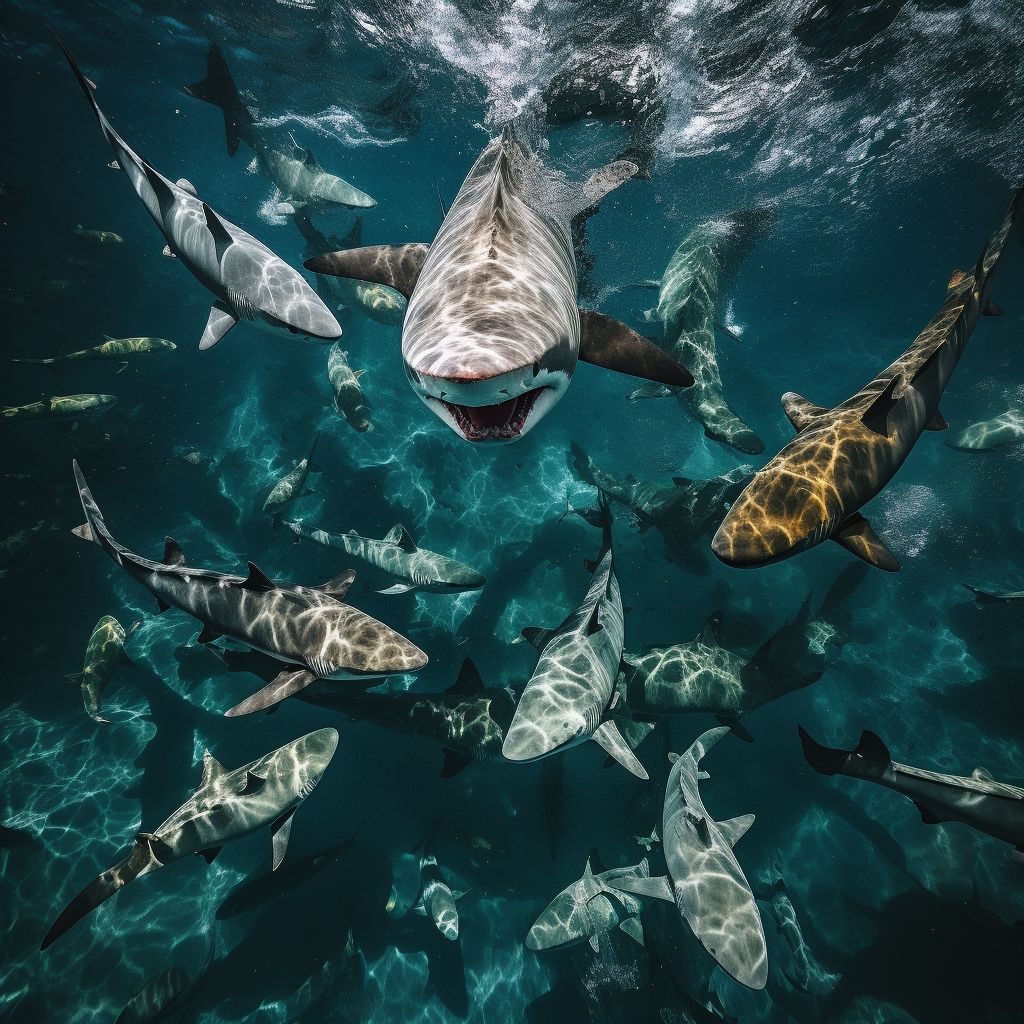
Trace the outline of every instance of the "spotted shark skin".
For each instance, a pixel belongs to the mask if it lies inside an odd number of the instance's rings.
[[[307,457],[301,460],[283,477],[272,488],[263,505],[263,512],[276,517],[286,507],[299,497],[314,493],[306,488],[306,483],[309,473],[316,470],[311,461],[319,439],[319,432],[315,438]]]
[[[624,626],[621,596],[610,549],[604,552],[584,601],[554,630],[524,630],[524,635],[540,649],[540,659],[524,690],[503,744],[503,755],[507,760],[523,762],[540,759],[592,739],[640,779],[649,777],[609,716],[623,649]]]
[[[610,497],[632,510],[637,515],[641,535],[653,526],[662,535],[671,560],[685,571],[698,576],[708,576],[712,566],[702,550],[702,539],[716,529],[730,504],[742,490],[753,474],[753,466],[742,465],[719,477],[702,480],[673,478],[674,486],[667,487],[634,478],[631,474],[620,480],[597,466],[581,447],[573,441],[571,448],[574,468],[584,481],[598,487]]]
[[[715,331],[723,294],[729,287],[736,271],[772,218],[769,210],[744,210],[698,224],[677,249],[662,276],[657,306],[644,314],[648,320],[661,325],[660,345],[680,363],[688,367],[695,378],[695,386],[677,393],[704,428],[706,436],[748,454],[759,454],[764,451],[764,443],[733,409],[725,396],[718,364]]]
[[[126,357],[141,354],[152,354],[174,350],[178,347],[169,340],[152,337],[109,339],[99,345],[90,348],[62,354],[54,357],[38,359],[30,358],[13,358],[12,362],[51,366],[55,367],[66,362],[108,360],[126,361]]]
[[[704,808],[698,787],[699,763],[709,749],[730,730],[724,726],[702,733],[686,752],[675,759],[667,784],[663,811],[662,840],[668,875],[651,879],[625,879],[616,883],[618,888],[671,901],[709,953],[731,977],[753,990],[764,989],[768,974],[767,951],[763,927],[753,893],[732,848],[753,823],[755,815],[749,814],[716,823]]]
[[[444,747],[445,756],[441,777],[451,778],[472,763],[503,760],[502,747],[515,710],[516,698],[510,689],[493,687],[485,688],[472,661],[466,659],[454,684],[442,693],[405,692],[375,693],[348,691],[322,695],[304,691],[300,699],[404,735],[426,740]]]
[[[486,147],[470,171],[431,245],[380,246],[326,254],[304,262],[312,272],[378,282],[399,289],[409,300],[402,335],[402,353],[409,382],[424,403],[463,439],[482,444],[508,443],[526,434],[557,402],[569,385],[578,359],[678,386],[691,385],[692,375],[652,343],[611,318],[577,307],[577,273],[571,231],[572,219],[633,175],[637,165],[622,160],[594,171],[585,183],[571,184],[545,167],[522,128],[510,124]]]
[[[172,183],[130,148],[115,131],[98,106],[89,83],[65,47],[59,43],[98,120],[104,136],[114,151],[117,165],[124,171],[143,204],[167,240],[166,255],[176,257],[216,299],[199,346],[204,350],[213,346],[241,319],[275,332],[329,341],[342,336],[340,324],[303,276],[251,235],[219,215],[199,198],[194,187],[184,178]]]
[[[367,404],[360,387],[358,379],[366,370],[353,371],[348,362],[348,353],[340,349],[336,342],[329,351],[327,364],[328,376],[337,410],[354,430],[361,433],[367,432],[373,429]]]
[[[136,621],[127,632],[114,616],[104,615],[97,623],[92,632],[87,648],[82,672],[69,675],[69,679],[81,685],[85,710],[95,722],[108,723],[108,719],[102,717],[102,693],[113,679],[120,664],[132,664],[124,650],[126,639],[141,623]]]
[[[311,732],[229,773],[207,750],[204,758],[202,783],[193,795],[153,832],[138,832],[130,856],[96,878],[62,911],[41,943],[44,950],[76,923],[132,880],[192,854],[203,854],[210,863],[223,845],[271,825],[275,868],[281,864],[287,848],[294,810],[313,790],[334,755],[339,739],[337,731],[329,728]]]
[[[99,545],[109,557],[156,596],[162,610],[172,605],[203,621],[202,643],[224,635],[300,669],[280,674],[278,688],[264,694],[278,700],[319,679],[362,679],[418,670],[426,664],[427,656],[403,636],[342,600],[355,576],[350,572],[319,588],[302,587],[288,582],[270,580],[251,562],[249,578],[186,566],[183,551],[168,537],[164,563],[145,559],[113,540],[76,461],[73,470],[87,523],[73,531],[79,536]],[[247,713],[270,705],[254,701],[235,714]]]
[[[470,567],[454,559],[417,546],[405,529],[399,523],[381,540],[359,536],[354,530],[348,533],[330,533],[306,526],[301,520],[285,523],[300,538],[305,538],[325,546],[343,550],[350,556],[363,562],[385,576],[390,585],[379,592],[389,594],[398,594],[416,591],[445,594],[464,592],[479,589],[485,585],[486,577]]]
[[[987,452],[1006,445],[1024,444],[1024,407],[1008,410],[990,419],[973,423],[958,434],[954,439],[946,441],[947,446],[956,450],[968,452]]]
[[[1015,846],[1009,857],[1016,863],[1024,865],[1024,788],[997,782],[987,770],[979,768],[969,777],[947,775],[893,762],[885,744],[875,733],[864,731],[857,748],[852,751],[828,748],[816,743],[801,726],[799,732],[805,758],[815,771],[824,775],[840,775],[874,782],[908,797],[915,803],[926,825],[956,821]]]
[[[259,130],[252,115],[242,102],[225,60],[217,43],[211,43],[207,56],[207,77],[202,81],[185,87],[184,92],[195,98],[221,107],[224,117],[229,156],[235,156],[240,139],[255,153],[260,170],[280,189],[282,198],[276,210],[280,215],[289,215],[308,209],[338,207],[371,209],[377,205],[375,200],[345,180],[324,170],[309,149],[295,145],[287,146],[272,146]]]
[[[644,941],[640,915],[652,901],[649,897],[635,895],[616,888],[615,882],[621,878],[649,878],[649,866],[646,858],[636,865],[606,870],[593,871],[593,854],[588,860],[582,877],[562,891],[547,907],[532,926],[525,941],[526,948],[536,951],[561,949],[587,941],[596,952],[600,952],[600,936],[617,927],[643,946]]]
[[[856,394],[832,409],[817,407],[792,392],[783,396],[783,408],[799,433],[755,477],[732,506],[712,540],[712,550],[723,563],[735,567],[754,567],[785,559],[831,538],[869,563],[887,571],[900,571],[899,563],[859,512],[894,476],[925,429],[941,430],[947,426],[938,409],[939,401],[981,315],[997,315],[999,311],[989,300],[994,273],[1006,242],[1024,204],[1024,188],[1013,194],[1002,224],[989,239],[972,273],[953,273],[944,305],[902,356]]]
[[[66,419],[106,412],[116,404],[117,398],[111,395],[93,394],[81,394],[68,396],[53,396],[44,398],[39,401],[18,407],[6,406],[0,409],[0,422],[5,423],[33,421],[51,419]]]

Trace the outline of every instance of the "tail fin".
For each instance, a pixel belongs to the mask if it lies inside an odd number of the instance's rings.
[[[358,248],[362,246],[362,231],[363,221],[362,216],[357,216],[352,227],[343,239],[339,239],[335,233],[330,236],[329,243],[333,250],[344,250]]]
[[[999,315],[1001,311],[993,305],[988,297],[991,286],[991,281],[1011,231],[1016,225],[1018,237],[1024,242],[1024,186],[1015,190],[1011,195],[1003,222],[985,245],[973,273],[975,290],[978,294],[983,315]]]
[[[207,56],[207,75],[202,81],[184,87],[184,91],[192,97],[220,107],[223,114],[228,154],[232,157],[236,154],[243,131],[251,125],[252,119],[241,99],[219,47],[216,43],[211,43]]]
[[[974,594],[975,602],[979,605],[994,603],[999,603],[999,598],[992,594],[978,589],[966,584],[961,584]]]
[[[121,888],[140,875],[156,869],[162,865],[153,852],[149,838],[141,834],[136,838],[134,848],[127,858],[112,868],[102,873],[65,907],[42,941],[40,949],[44,950],[84,917],[112,896]]]
[[[855,751],[828,748],[815,742],[802,727],[798,727],[804,755],[811,767],[819,774],[828,775],[842,774],[851,777],[873,779],[881,778],[892,763],[889,752],[882,740],[876,734],[865,730]]]
[[[303,259],[309,259],[332,251],[331,243],[312,223],[308,215],[301,213],[293,213],[292,220],[307,244],[303,252]]]
[[[52,358],[43,358],[39,359],[27,358],[12,358],[11,362],[39,365],[47,365],[53,367],[55,367],[59,360]]]
[[[106,527],[104,519],[94,499],[76,460],[73,460],[73,471],[86,522],[72,530],[75,535],[85,540],[95,543],[111,553],[110,548],[115,554],[119,547],[114,541]]]

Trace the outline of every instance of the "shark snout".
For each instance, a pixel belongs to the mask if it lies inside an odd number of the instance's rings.
[[[307,795],[321,778],[335,753],[339,742],[339,733],[334,728],[323,728],[307,734],[294,741],[291,745],[299,786],[303,796]]]
[[[582,716],[563,716],[543,720],[543,728],[538,724],[519,716],[518,710],[503,743],[502,754],[508,760],[522,762],[533,761],[548,755],[571,743],[583,734],[586,724]]]
[[[559,948],[583,940],[587,935],[580,915],[576,910],[575,902],[571,894],[562,892],[548,907],[532,926],[525,941],[526,947],[531,950],[536,951]]]

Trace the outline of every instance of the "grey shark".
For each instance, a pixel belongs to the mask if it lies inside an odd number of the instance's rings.
[[[438,868],[436,854],[436,839],[441,826],[437,821],[427,824],[422,837],[409,855],[403,854],[393,864],[393,886],[386,908],[389,914],[399,918],[409,911],[431,918],[444,938],[453,941],[459,937],[459,921],[456,902],[465,892],[451,889]]]
[[[449,779],[474,762],[502,761],[502,746],[516,708],[516,697],[509,688],[485,687],[473,662],[466,658],[454,683],[442,693],[402,691],[372,693],[347,690],[325,695],[318,695],[303,691],[302,699],[360,720],[369,722],[391,731],[425,740],[443,746],[445,755],[440,777]]]
[[[1002,446],[1024,444],[1024,407],[1009,409],[989,419],[970,424],[953,439],[945,442],[947,446],[956,450],[971,452],[987,452]]]
[[[600,936],[617,927],[643,946],[644,940],[640,914],[651,903],[651,898],[635,895],[617,888],[615,883],[619,878],[650,877],[647,859],[628,867],[604,869],[593,850],[587,861],[583,876],[560,893],[547,907],[532,926],[525,941],[526,948],[535,951],[560,949],[587,941],[595,952],[600,951]]]
[[[400,594],[416,591],[446,594],[475,590],[485,586],[486,577],[472,568],[454,559],[417,546],[405,529],[397,523],[382,540],[359,536],[354,530],[348,533],[330,533],[307,526],[301,520],[286,523],[296,535],[296,542],[303,537],[323,545],[341,550],[371,567],[371,571],[389,585],[379,591],[385,594]]]
[[[134,995],[119,1015],[113,1024],[153,1024],[174,1018],[189,1006],[198,990],[206,980],[215,952],[215,943],[211,943],[210,951],[205,964],[194,978],[190,978],[184,969],[176,965],[148,980]]]
[[[402,334],[402,353],[409,382],[425,404],[461,437],[475,443],[503,443],[521,438],[552,408],[567,389],[578,359],[678,387],[693,384],[691,375],[654,344],[608,316],[577,308],[577,272],[570,230],[571,219],[635,174],[637,165],[622,160],[594,171],[586,182],[573,184],[546,168],[520,126],[508,125],[484,150],[469,173],[431,245],[375,246],[322,255],[304,262],[312,272],[386,284],[409,298]]]
[[[142,623],[136,622],[126,631],[114,616],[105,615],[97,623],[92,632],[87,648],[82,672],[68,675],[69,680],[80,685],[86,712],[96,721],[102,723],[109,722],[102,715],[102,693],[113,679],[120,665],[134,665],[124,650],[126,639]]]
[[[111,395],[97,394],[80,394],[78,395],[45,397],[38,401],[21,406],[5,406],[0,409],[0,423],[27,422],[48,419],[67,419],[106,412],[116,404],[117,398]]]
[[[850,751],[828,748],[816,743],[801,726],[799,732],[805,758],[817,773],[827,775],[842,775],[874,782],[908,797],[915,803],[926,825],[957,821],[1014,846],[1009,856],[1015,863],[1024,864],[1024,788],[996,782],[988,770],[977,768],[970,777],[946,775],[893,762],[885,744],[876,734],[864,730],[856,750]]]
[[[966,584],[962,584],[974,594],[977,605],[1017,601],[1024,600],[1024,591],[1010,592],[997,592],[985,591],[978,589]]]
[[[274,485],[264,503],[262,512],[277,517],[284,508],[298,498],[314,493],[305,487],[309,472],[318,472],[312,461],[319,437],[318,432],[307,456],[294,465],[292,469]]]
[[[48,358],[13,358],[12,362],[50,366],[56,368],[67,362],[78,361],[113,360],[126,363],[129,356],[175,350],[177,346],[171,341],[153,337],[115,338],[107,337],[106,341],[91,348],[75,351]]]
[[[362,369],[353,371],[348,362],[348,353],[341,350],[337,342],[328,351],[327,370],[336,408],[354,430],[361,433],[371,431],[373,427],[365,398],[361,390],[358,378],[366,371]]]
[[[762,922],[749,884],[732,848],[754,822],[754,815],[748,814],[717,823],[705,810],[698,788],[698,778],[708,776],[697,767],[709,749],[730,730],[724,726],[707,731],[696,739],[687,752],[676,757],[667,784],[662,821],[662,842],[668,875],[655,878],[617,880],[616,888],[676,903],[678,911],[710,954],[731,977],[755,991],[765,988],[768,974],[767,950]]]
[[[1001,313],[989,297],[995,272],[1011,230],[1019,220],[1024,198],[1024,187],[1013,192],[1002,223],[988,241],[971,273],[953,272],[942,308],[903,354],[854,395],[831,409],[820,407],[791,392],[783,396],[783,408],[799,434],[760,470],[732,505],[711,541],[714,554],[732,567],[755,567],[782,560],[832,539],[858,557],[885,571],[899,571],[900,564],[859,511],[891,481],[925,430],[942,430],[948,426],[937,406],[981,316]]]
[[[524,628],[523,634],[540,652],[540,659],[522,694],[502,747],[505,759],[530,762],[592,739],[635,776],[647,780],[647,772],[636,758],[610,714],[614,705],[615,685],[622,657],[624,632],[623,610],[618,581],[613,570],[610,529],[606,529],[601,558],[594,570],[594,578],[582,603],[555,629]]]
[[[311,793],[334,755],[338,742],[338,731],[328,728],[311,732],[229,773],[207,750],[204,757],[202,781],[194,794],[153,832],[138,832],[130,855],[90,883],[60,914],[40,944],[44,950],[85,916],[135,879],[189,855],[200,854],[210,863],[225,844],[271,825],[274,868],[280,865],[287,849],[293,815],[297,805]]]
[[[349,571],[320,587],[304,587],[286,582],[273,582],[250,561],[248,578],[186,566],[184,553],[172,538],[167,538],[163,563],[152,561],[136,554],[114,540],[76,462],[72,466],[87,522],[72,532],[96,544],[133,578],[153,593],[162,612],[172,605],[203,621],[200,642],[206,643],[225,635],[288,664],[275,681],[227,713],[234,716],[266,708],[320,679],[363,679],[419,670],[427,663],[426,655],[396,631],[343,602],[355,575]]]
[[[729,506],[741,492],[753,474],[753,467],[742,465],[718,477],[702,480],[673,477],[671,487],[636,479],[631,473],[621,480],[598,467],[580,446],[573,441],[571,448],[574,468],[584,481],[598,487],[611,498],[623,504],[636,514],[641,535],[652,527],[662,535],[670,560],[685,571],[698,576],[708,576],[711,571],[711,565],[703,550],[702,539],[716,529]]]
[[[278,333],[301,335],[320,340],[334,340],[342,335],[340,324],[303,276],[251,235],[221,216],[199,198],[194,186],[184,178],[172,183],[129,147],[116,132],[95,102],[91,85],[65,47],[59,43],[100,124],[104,136],[116,154],[117,161],[166,240],[165,255],[176,257],[215,298],[199,348],[210,349],[242,319]]]
[[[396,290],[386,285],[321,274],[316,274],[317,292],[329,304],[355,312],[385,326],[401,327],[407,307],[406,298]],[[302,258],[306,260],[332,252],[360,247],[362,238],[362,217],[357,217],[352,228],[343,240],[334,235],[327,239],[314,227],[309,217],[303,214],[296,214],[291,218],[307,243]]]
[[[276,211],[282,215],[290,215],[305,209],[342,206],[369,209],[377,205],[375,200],[345,180],[324,170],[309,149],[295,145],[277,146],[270,144],[257,127],[254,117],[243,103],[218,45],[212,42],[207,55],[207,75],[203,81],[185,87],[184,91],[190,96],[222,108],[229,156],[234,156],[241,140],[254,151],[261,171],[279,188],[282,197]]]
[[[749,209],[706,221],[696,226],[676,250],[661,280],[657,306],[645,313],[645,319],[661,326],[660,344],[678,361],[689,368],[696,382],[692,388],[679,392],[679,396],[702,425],[707,436],[750,455],[764,452],[764,443],[738,415],[725,397],[717,357],[715,334],[723,298],[741,264],[771,221],[772,215],[769,210]]]

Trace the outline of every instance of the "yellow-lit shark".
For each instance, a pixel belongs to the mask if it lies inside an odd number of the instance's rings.
[[[799,435],[760,470],[733,504],[712,540],[712,551],[726,564],[737,567],[757,566],[779,561],[831,538],[870,564],[891,572],[899,571],[901,565],[858,511],[892,479],[925,429],[942,430],[948,426],[938,409],[941,397],[981,315],[1001,315],[989,298],[993,276],[1007,240],[1024,207],[1024,187],[1013,192],[1003,222],[989,240],[971,273],[953,272],[944,305],[906,351],[863,389],[832,409],[816,406],[793,392],[782,397],[783,408]]]

